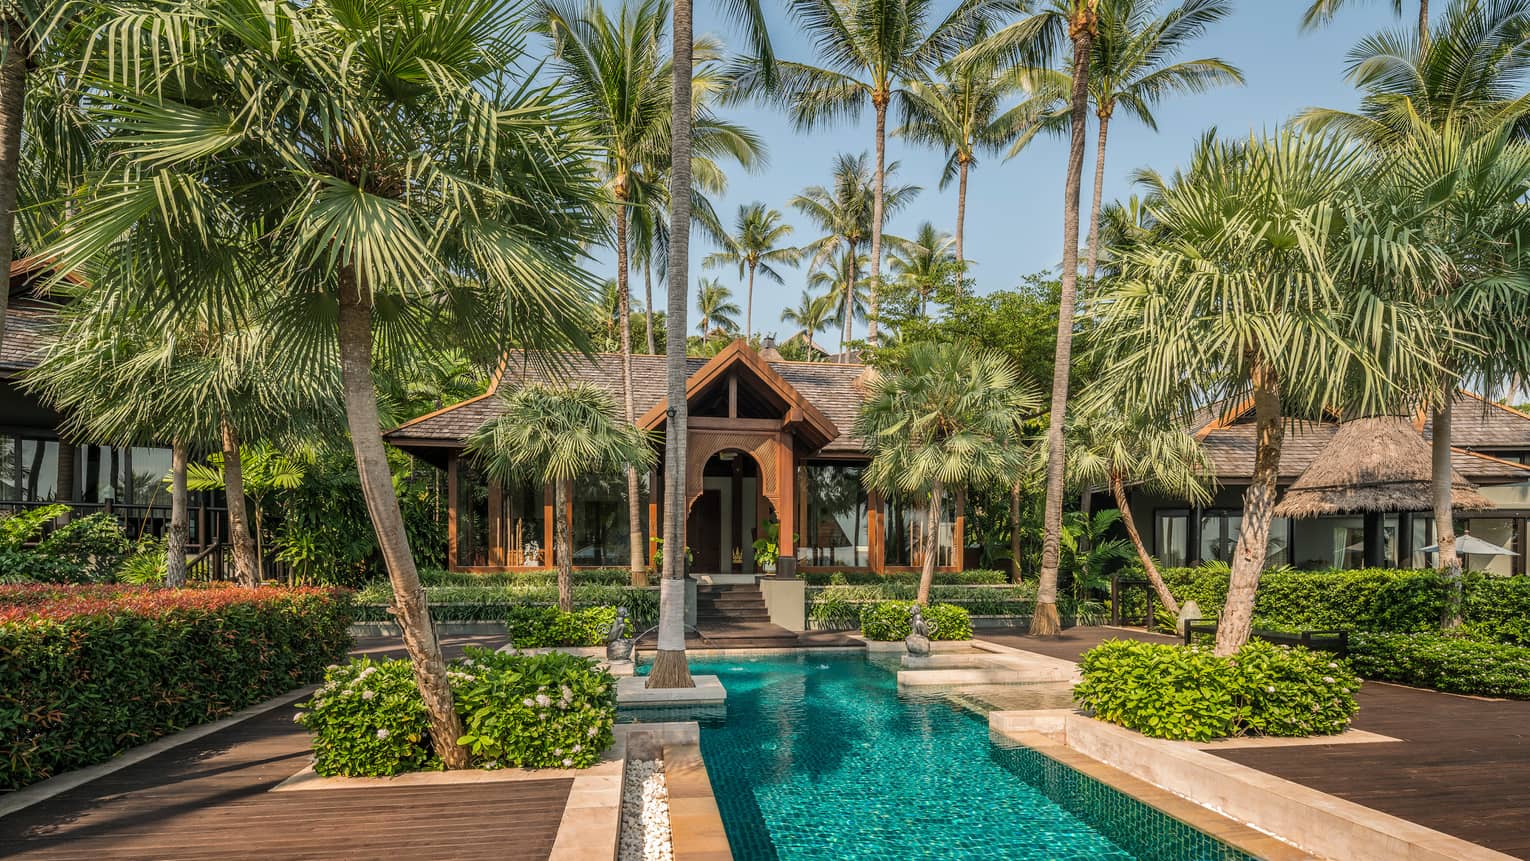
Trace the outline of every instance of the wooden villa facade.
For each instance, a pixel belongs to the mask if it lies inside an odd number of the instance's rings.
[[[756,574],[752,545],[769,523],[778,524],[781,561],[777,573],[789,577],[799,570],[884,572],[915,569],[922,564],[922,521],[914,507],[866,492],[860,476],[870,457],[851,431],[872,369],[856,364],[784,361],[770,346],[758,351],[740,339],[710,359],[689,359],[686,481],[687,541],[697,573]],[[466,437],[498,412],[498,391],[527,382],[588,382],[608,390],[617,403],[622,403],[621,357],[614,353],[585,356],[512,353],[485,394],[428,414],[388,432],[387,441],[446,470],[450,489],[449,564],[455,570],[484,571],[550,567],[554,516],[567,517],[576,567],[626,567],[630,556],[625,476],[592,476],[576,482],[572,501],[564,512],[555,512],[549,487],[503,487],[487,481],[462,452]],[[662,436],[667,418],[664,356],[633,356],[633,395],[638,426]],[[965,519],[954,494],[940,518],[937,564],[941,570],[961,570]],[[650,565],[664,509],[662,463],[644,479],[639,511]]]

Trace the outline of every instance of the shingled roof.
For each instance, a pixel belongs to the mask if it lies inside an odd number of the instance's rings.
[[[385,435],[388,442],[401,446],[459,446],[473,431],[500,412],[495,394],[499,389],[531,382],[556,384],[589,383],[606,390],[620,402],[622,370],[620,353],[599,353],[589,356],[518,351],[508,354],[488,393],[407,422]],[[820,449],[826,453],[862,453],[862,444],[850,434],[863,397],[857,382],[866,370],[863,365],[808,362],[772,361],[765,363],[830,422],[838,433]],[[643,416],[665,400],[665,356],[633,355],[633,395],[636,415]],[[687,375],[692,377],[712,360],[704,358],[688,358]]]
[[[52,303],[31,298],[19,297],[12,300],[5,314],[3,343],[0,343],[0,376],[10,376],[20,371],[35,367],[54,340],[52,328],[58,312],[58,306]]]
[[[1530,452],[1530,416],[1488,402],[1473,394],[1461,392],[1452,415],[1453,468],[1468,481],[1480,485],[1504,484],[1530,480],[1530,468],[1498,457],[1509,452]],[[1219,482],[1226,484],[1246,483],[1252,475],[1257,431],[1250,411],[1240,404],[1223,410],[1220,406],[1201,410],[1194,418],[1191,431],[1200,439]],[[1283,484],[1293,483],[1327,447],[1340,426],[1335,421],[1297,422],[1285,429],[1278,480]],[[1426,440],[1432,438],[1432,424],[1422,418],[1414,423]]]

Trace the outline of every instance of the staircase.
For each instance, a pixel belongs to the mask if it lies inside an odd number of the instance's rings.
[[[763,597],[757,583],[698,585],[696,594],[697,608],[696,626],[701,635],[700,639],[689,639],[688,646],[699,648],[757,648],[792,647],[798,644],[796,634],[772,623]]]

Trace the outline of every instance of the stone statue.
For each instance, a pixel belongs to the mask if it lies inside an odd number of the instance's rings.
[[[634,645],[634,639],[626,636],[628,610],[624,607],[618,607],[613,622],[606,635],[606,649],[608,662],[621,662],[630,661]]]
[[[929,655],[931,651],[930,638],[931,634],[938,629],[938,625],[932,621],[928,622],[922,617],[922,606],[915,602],[910,609],[910,619],[911,633],[904,641],[908,655],[919,657],[924,657]]]

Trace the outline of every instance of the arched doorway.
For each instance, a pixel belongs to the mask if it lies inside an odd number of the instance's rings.
[[[758,535],[761,523],[774,517],[773,507],[762,493],[761,466],[749,452],[730,448],[716,453],[707,460],[702,470],[700,492],[694,498],[687,516],[687,541],[694,558],[692,570],[698,573],[715,574],[755,574],[752,543]]]

